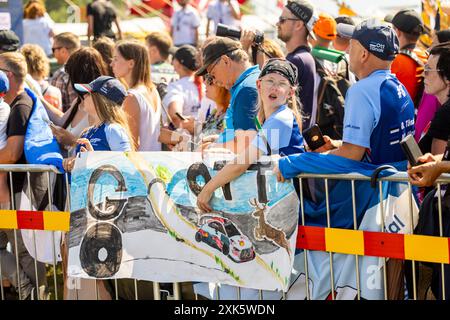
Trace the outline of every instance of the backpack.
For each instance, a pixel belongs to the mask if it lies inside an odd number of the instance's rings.
[[[337,72],[333,73],[327,70],[318,59],[314,57],[316,65],[316,71],[320,78],[320,82],[318,88],[316,122],[324,135],[328,135],[331,139],[342,139],[343,131],[344,110],[345,96],[348,89],[351,85],[349,78],[348,62],[344,60],[346,66],[338,68]]]
[[[415,109],[417,110],[419,106],[423,96],[424,90],[424,76],[423,71],[427,58],[427,56],[422,54],[418,55],[418,53],[422,53],[419,51],[411,47],[405,47],[399,51],[399,54],[405,55],[411,59],[416,63],[418,67],[416,68],[420,71],[417,73],[418,81],[418,90],[415,98],[413,102],[414,102]]]

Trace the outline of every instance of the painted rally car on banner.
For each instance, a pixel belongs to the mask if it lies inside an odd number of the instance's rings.
[[[225,255],[230,257],[235,262],[240,263],[250,261],[254,259],[256,254],[252,243],[247,236],[243,235],[231,221],[225,218],[213,217],[208,219],[201,226],[196,233],[195,238],[196,242],[203,242],[220,251]]]

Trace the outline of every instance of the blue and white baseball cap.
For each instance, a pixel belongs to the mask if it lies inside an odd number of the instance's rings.
[[[121,106],[127,95],[127,91],[121,82],[115,78],[108,76],[101,76],[88,84],[73,84],[76,91],[82,94],[96,92],[103,95],[103,96]]]
[[[4,96],[9,90],[9,81],[6,75],[3,71],[0,70],[0,98]]]
[[[381,60],[390,61],[394,60],[396,55],[399,51],[399,40],[394,30],[389,26],[376,19],[371,19],[361,22],[358,26],[353,26],[346,24],[338,24],[337,29],[338,34],[342,37],[352,39],[359,41],[364,48]]]

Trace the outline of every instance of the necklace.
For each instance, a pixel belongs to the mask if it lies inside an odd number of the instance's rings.
[[[90,141],[91,139],[98,130],[102,127],[103,123],[102,121],[101,123],[95,126],[90,127],[86,133],[86,137],[84,137]]]

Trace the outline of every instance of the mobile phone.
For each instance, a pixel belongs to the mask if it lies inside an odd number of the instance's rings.
[[[326,144],[322,133],[318,125],[316,124],[315,124],[309,128],[304,130],[302,133],[303,137],[305,140],[309,148],[313,151],[321,147]]]
[[[411,166],[416,166],[422,164],[417,159],[423,155],[416,141],[415,140],[413,135],[408,135],[407,137],[403,139],[400,143],[402,149],[405,155]]]
[[[180,113],[176,112],[175,114],[180,120],[184,121],[187,119],[183,117]]]

